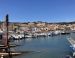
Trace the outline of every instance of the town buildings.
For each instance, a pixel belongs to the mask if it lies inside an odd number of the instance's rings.
[[[13,23],[15,22],[10,22],[9,25],[9,31],[19,32],[23,33],[24,32],[46,32],[58,30],[66,30],[64,31],[69,30],[67,31],[71,30],[75,30],[75,23],[74,23],[70,24],[72,23],[64,24],[58,23],[54,23],[40,22],[27,22],[29,23],[25,22],[27,23],[21,23],[17,22]],[[0,30],[3,30],[3,24],[5,23],[1,22],[0,25]]]

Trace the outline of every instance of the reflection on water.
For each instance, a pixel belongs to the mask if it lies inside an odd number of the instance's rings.
[[[50,37],[45,37],[31,38],[27,38],[22,40],[16,41],[13,43],[20,44],[23,46],[18,46],[13,49],[16,49],[18,51],[35,51],[27,54],[25,54],[25,53],[21,55],[13,57],[16,58],[63,58],[67,55],[72,55],[71,48],[69,47],[70,45],[66,38],[71,37],[69,36],[74,36],[74,34],[72,35],[73,34],[69,35],[61,35]]]

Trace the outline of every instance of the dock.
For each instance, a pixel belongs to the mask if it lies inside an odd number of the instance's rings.
[[[68,38],[68,40],[72,46],[75,44],[75,40],[71,38]]]
[[[75,56],[75,40],[73,38],[69,38],[67,39],[68,41],[71,45],[70,47],[72,47],[72,48],[74,52],[73,51],[73,56]]]
[[[22,53],[16,53],[18,52],[14,53],[16,52],[12,52],[10,53],[13,57],[13,55],[17,56],[15,55],[20,55]],[[10,54],[8,53],[3,52],[5,53],[0,52],[0,55],[6,56]]]

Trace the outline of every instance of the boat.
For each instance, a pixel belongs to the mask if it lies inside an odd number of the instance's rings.
[[[64,58],[73,58],[69,55],[65,55],[67,56]]]
[[[67,35],[71,33],[67,31],[63,31],[62,30],[61,35]]]

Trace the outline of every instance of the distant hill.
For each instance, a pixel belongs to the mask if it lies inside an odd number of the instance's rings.
[[[75,20],[74,22],[62,22],[52,23],[55,24],[63,24],[61,25],[66,24],[75,24]]]
[[[60,25],[67,24],[75,24],[75,21],[71,22],[56,22],[52,23],[44,22],[41,21],[40,23],[45,23],[52,24],[62,24]],[[28,23],[32,23],[30,22],[8,22],[11,24],[25,24],[23,23],[27,24]],[[34,23],[39,23],[38,21],[36,22],[31,22]],[[0,21],[0,23],[4,23],[2,22]]]

